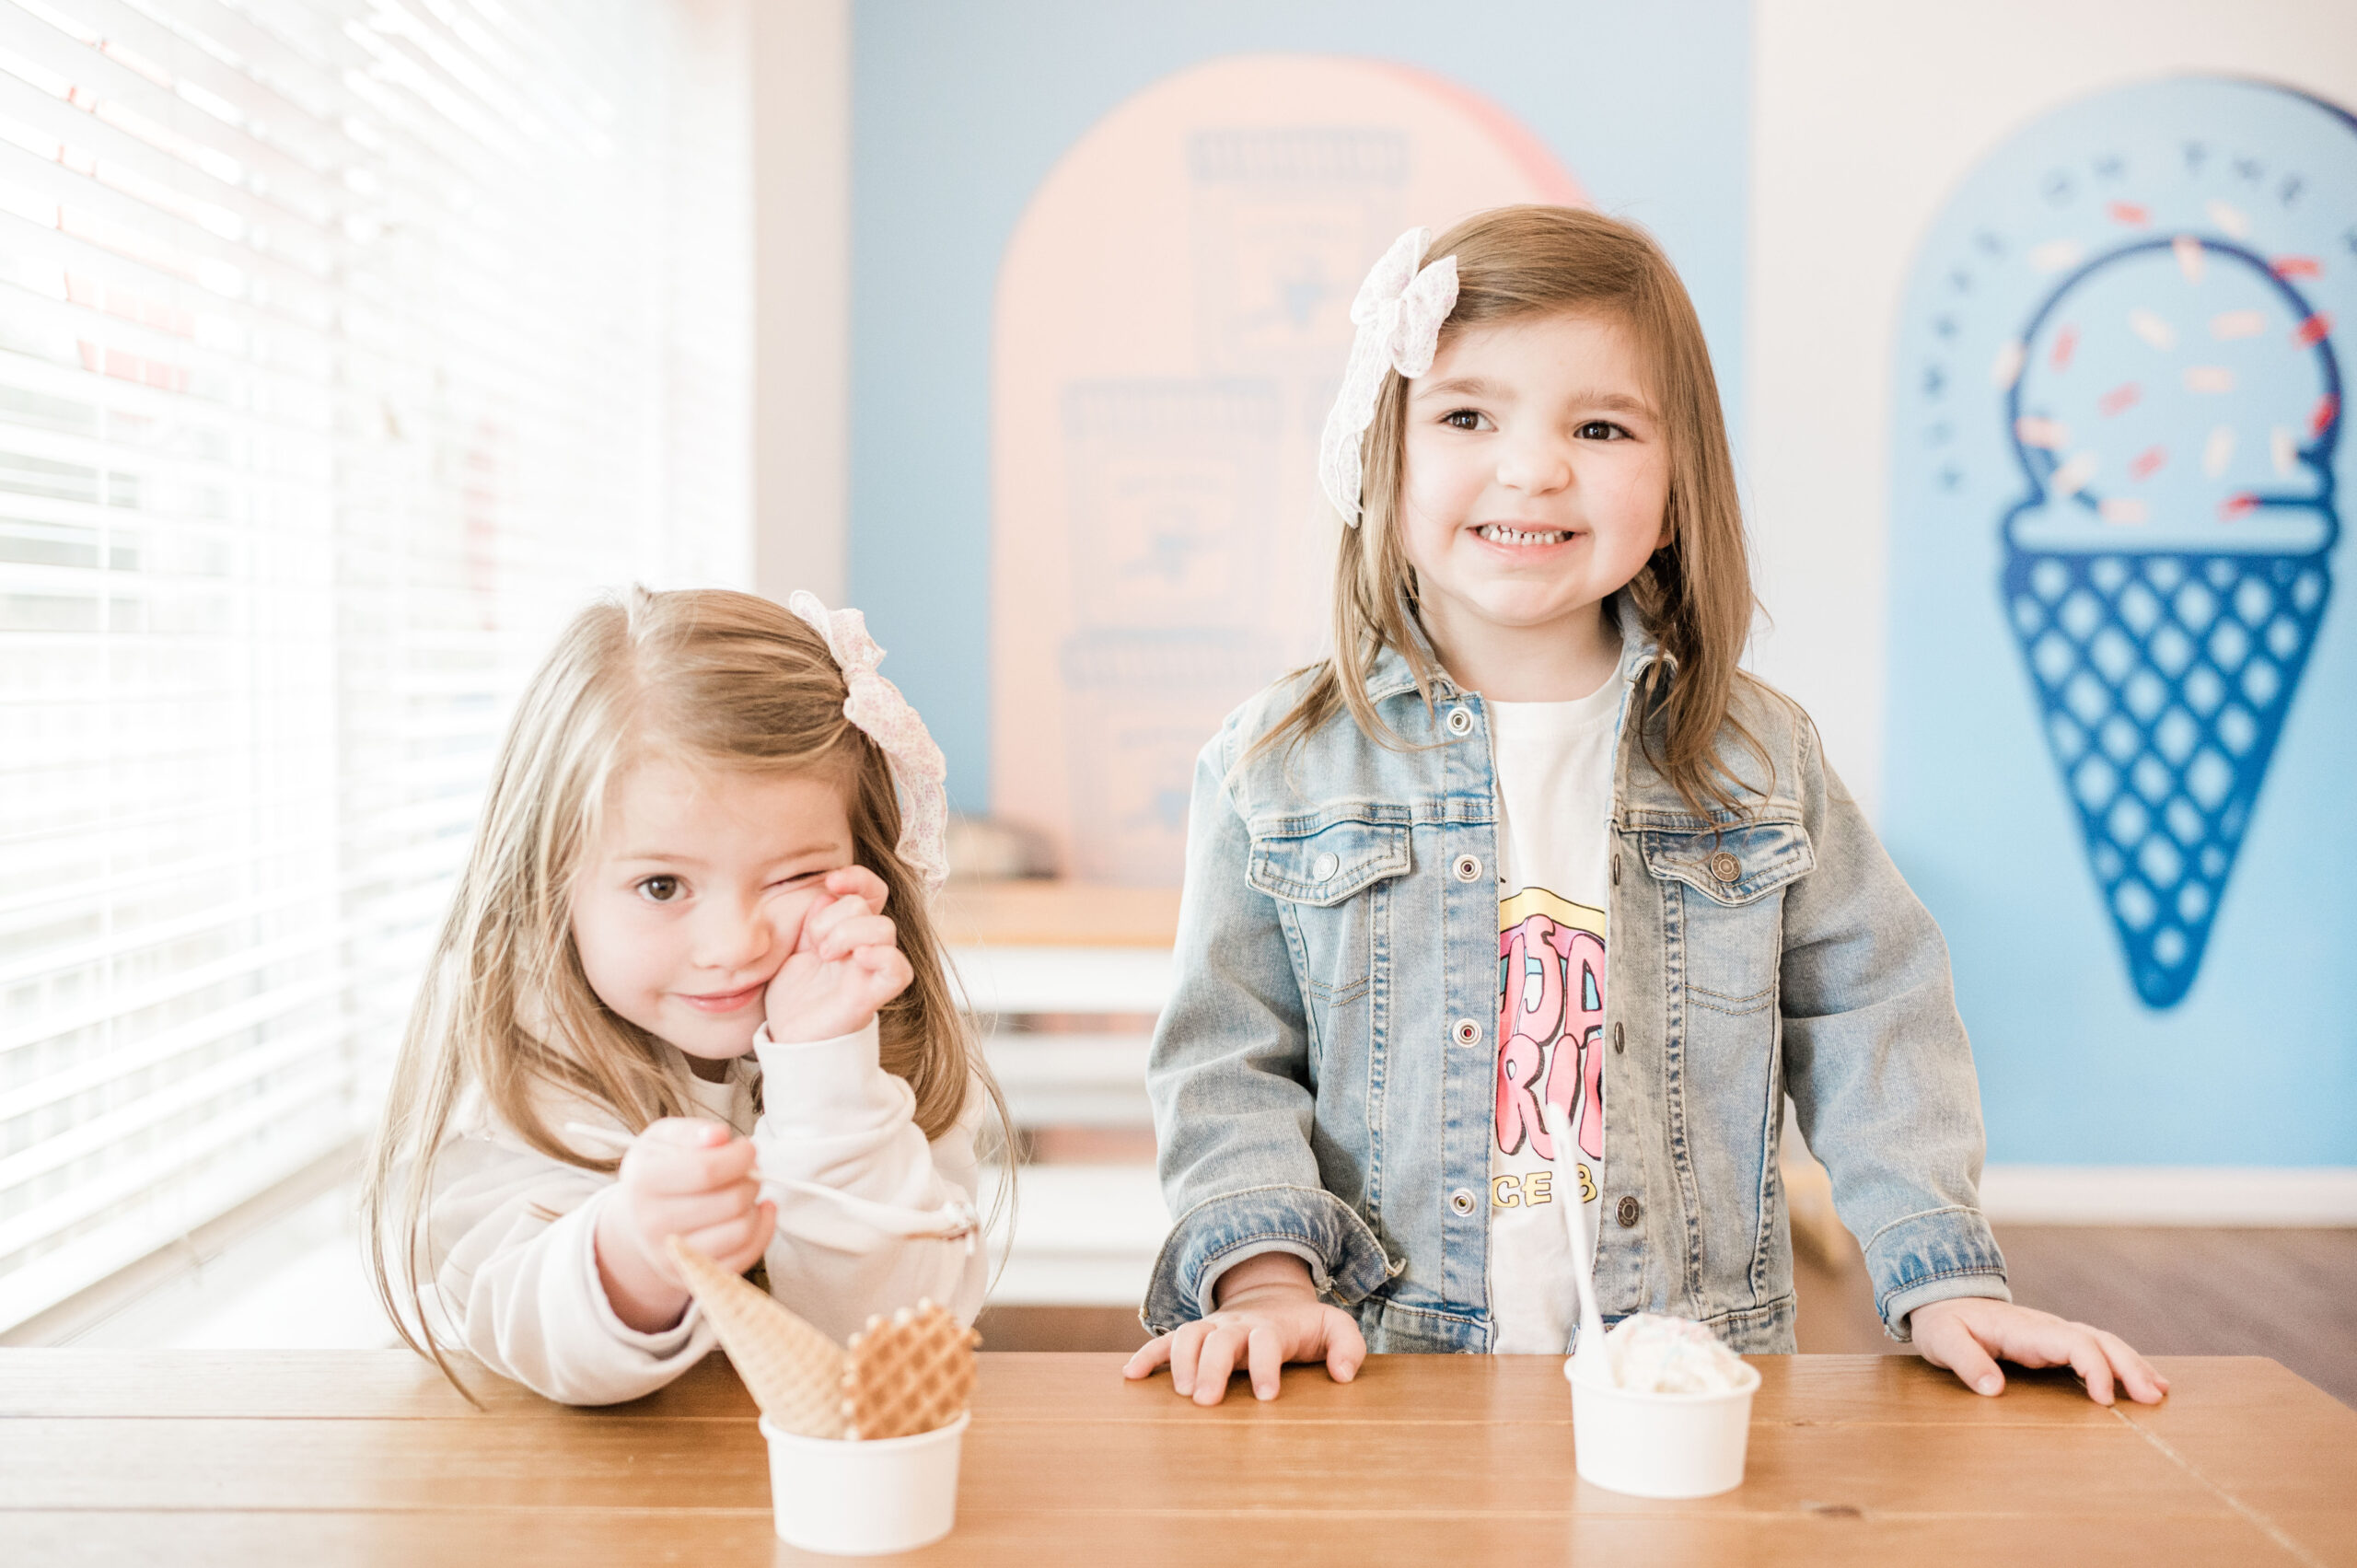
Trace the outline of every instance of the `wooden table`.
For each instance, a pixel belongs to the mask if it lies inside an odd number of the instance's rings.
[[[1730,1495],[1685,1504],[1642,1502],[1587,1487],[1574,1477],[1569,1400],[1553,1357],[1372,1357],[1353,1388],[1295,1368],[1281,1400],[1264,1407],[1239,1393],[1212,1412],[1178,1401],[1164,1378],[1125,1386],[1110,1355],[985,1355],[965,1458],[958,1529],[922,1561],[966,1563],[1502,1563],[1520,1567],[1583,1559],[1634,1568],[1679,1563],[2357,1563],[2357,1414],[2264,1359],[2174,1358],[2161,1363],[2176,1391],[2162,1409],[2097,1409],[2063,1376],[2022,1375],[2003,1399],[1986,1401],[1910,1356],[1761,1358],[1747,1483]],[[401,1353],[0,1352],[0,1562],[295,1562],[728,1563],[799,1561],[772,1535],[765,1452],[743,1391],[723,1360],[711,1359],[657,1397],[609,1411],[569,1410],[483,1378],[486,1411],[470,1410],[420,1363]]]

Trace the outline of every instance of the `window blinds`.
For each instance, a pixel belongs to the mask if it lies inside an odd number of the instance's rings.
[[[737,0],[0,0],[0,1329],[23,1320],[297,1169],[368,1122],[509,703],[560,621],[598,590],[636,581],[741,584],[749,556],[749,213]]]

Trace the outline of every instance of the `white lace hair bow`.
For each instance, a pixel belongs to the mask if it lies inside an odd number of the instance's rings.
[[[797,590],[788,600],[788,610],[821,633],[847,681],[846,717],[885,750],[902,799],[903,822],[897,853],[922,878],[928,897],[937,892],[948,876],[946,854],[946,759],[925,726],[895,684],[877,672],[884,653],[866,630],[863,612],[853,608],[830,612],[813,594]]]
[[[1429,371],[1436,350],[1438,333],[1457,299],[1457,267],[1454,254],[1417,270],[1430,239],[1430,230],[1419,226],[1400,236],[1369,272],[1349,312],[1357,329],[1341,389],[1324,427],[1320,442],[1319,482],[1326,495],[1350,527],[1360,520],[1364,436],[1372,420],[1386,371],[1394,369],[1410,380]]]

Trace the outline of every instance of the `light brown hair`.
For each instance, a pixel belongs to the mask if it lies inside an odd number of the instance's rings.
[[[1733,810],[1742,785],[1718,760],[1717,738],[1725,728],[1758,755],[1759,747],[1730,712],[1756,605],[1732,459],[1707,344],[1689,297],[1666,255],[1641,227],[1582,209],[1527,204],[1490,210],[1466,219],[1434,240],[1422,264],[1454,254],[1459,290],[1440,341],[1465,328],[1561,312],[1591,313],[1619,321],[1631,334],[1668,441],[1669,476],[1666,517],[1670,536],[1624,591],[1668,660],[1652,665],[1637,694],[1641,740],[1650,760],[1698,815],[1708,806]],[[1403,489],[1407,381],[1387,371],[1364,442],[1361,526],[1341,530],[1334,582],[1332,656],[1315,668],[1296,703],[1252,749],[1281,748],[1306,738],[1345,709],[1370,740],[1399,749],[1408,745],[1378,714],[1367,695],[1367,678],[1385,646],[1399,650],[1428,704],[1435,669],[1412,622],[1419,592],[1396,520]]]
[[[500,750],[469,857],[409,1022],[363,1190],[363,1212],[378,1295],[404,1340],[448,1371],[422,1307],[433,1263],[426,1226],[434,1158],[466,1093],[534,1150],[575,1167],[611,1173],[619,1160],[586,1157],[555,1135],[540,1111],[544,1093],[596,1100],[634,1132],[661,1118],[693,1114],[681,1052],[610,1009],[591,989],[571,932],[574,880],[596,841],[612,784],[640,758],[657,754],[712,768],[816,773],[840,783],[857,861],[885,882],[888,912],[915,978],[878,1016],[882,1065],[912,1086],[917,1125],[935,1138],[956,1122],[977,1085],[1006,1126],[1004,1103],[962,1015],[921,878],[897,854],[902,817],[886,753],[845,717],[846,681],[820,633],[783,607],[753,595],[716,590],[655,593],[637,588],[623,602],[596,604],[574,619],[526,690]]]

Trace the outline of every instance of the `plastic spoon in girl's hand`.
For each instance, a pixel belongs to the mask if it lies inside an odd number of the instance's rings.
[[[1563,1109],[1551,1102],[1542,1102],[1541,1116],[1552,1144],[1557,1172],[1555,1189],[1560,1195],[1569,1238],[1580,1314],[1573,1357],[1573,1375],[1580,1381],[1606,1387],[1618,1387],[1592,1279],[1594,1258],[1586,1235],[1582,1188],[1578,1180],[1570,1123]]]
[[[753,1175],[766,1188],[775,1188],[827,1201],[852,1221],[882,1234],[910,1238],[924,1237],[965,1242],[970,1255],[981,1225],[971,1204],[956,1202],[933,1210],[914,1209],[877,1202],[815,1183],[772,1175],[761,1167],[757,1158]],[[578,1144],[620,1156],[634,1139],[622,1130],[568,1121],[562,1130]]]

